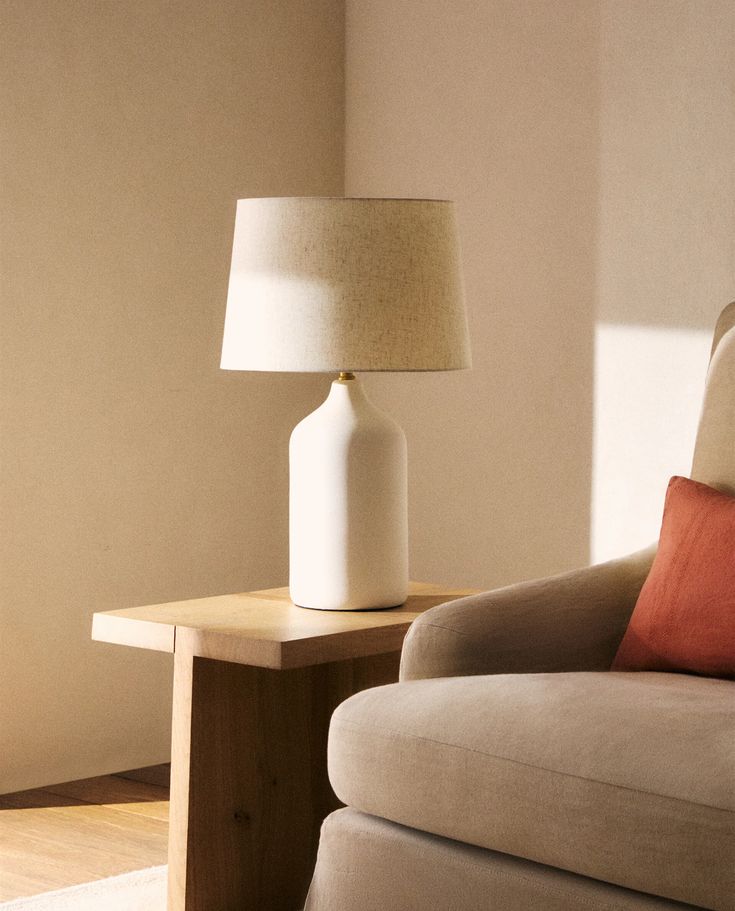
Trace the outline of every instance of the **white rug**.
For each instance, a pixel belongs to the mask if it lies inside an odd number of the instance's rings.
[[[31,897],[21,898],[0,904],[0,911],[166,911],[166,864],[120,875]]]

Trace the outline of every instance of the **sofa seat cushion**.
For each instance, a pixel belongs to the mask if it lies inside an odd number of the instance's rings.
[[[363,691],[344,702],[333,715],[329,743],[329,775],[338,798],[351,807],[416,829],[546,864],[640,891],[720,911],[735,910],[735,682],[665,673],[609,672],[479,676],[411,681]]]
[[[693,906],[623,888],[502,853],[476,847],[416,830],[348,808],[336,811],[326,818],[322,826],[317,861],[304,911],[698,911]]]

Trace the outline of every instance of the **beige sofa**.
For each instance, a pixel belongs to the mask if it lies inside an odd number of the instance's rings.
[[[724,911],[735,910],[735,681],[665,673],[610,673],[609,667],[655,552],[653,548],[617,561],[452,602],[429,611],[413,625],[404,645],[400,683],[358,693],[336,709],[330,730],[329,767],[333,788],[346,807],[326,819],[306,911],[634,911],[669,911],[693,907]],[[735,493],[735,304],[720,315],[692,471],[692,477]]]

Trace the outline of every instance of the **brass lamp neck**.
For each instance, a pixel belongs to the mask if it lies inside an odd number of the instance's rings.
[[[347,371],[340,371],[338,379],[340,381],[349,381],[355,379],[354,373]]]

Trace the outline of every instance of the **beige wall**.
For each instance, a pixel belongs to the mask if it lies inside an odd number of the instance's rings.
[[[735,297],[735,5],[729,0],[473,0],[347,0],[346,192],[353,195],[448,196],[459,204],[475,370],[454,376],[380,377],[371,381],[372,392],[398,415],[409,435],[412,575],[460,584],[492,586],[601,559],[647,544],[657,535],[665,483],[672,472],[688,473],[712,326],[719,308]]]
[[[2,508],[0,684],[0,790],[10,790],[164,760],[168,751],[171,667],[167,657],[89,642],[91,611],[282,584],[287,572],[287,439],[291,426],[323,396],[319,379],[221,373],[218,366],[235,198],[249,195],[334,194],[342,193],[343,19],[339,0],[217,0],[213,2],[146,0],[5,0],[0,6],[0,48],[2,375]]]
[[[601,6],[600,180],[595,425],[593,477],[592,557],[602,560],[656,539],[666,483],[671,474],[688,474],[714,322],[720,309],[735,296],[735,4],[730,0],[607,0]]]
[[[347,4],[346,193],[353,195],[439,196],[458,202],[475,370],[454,375],[390,376],[371,379],[374,397],[387,404],[406,428],[409,443],[411,564],[414,577],[465,585],[492,586],[585,563],[588,555],[593,344],[598,180],[598,17],[595,3],[501,0],[485,2],[430,0],[352,0]]]

